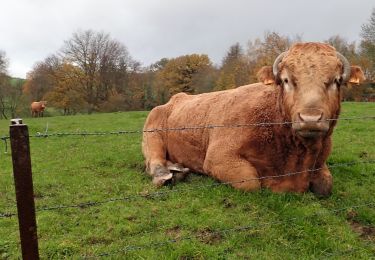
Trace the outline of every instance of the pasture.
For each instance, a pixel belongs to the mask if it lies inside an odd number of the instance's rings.
[[[333,196],[325,199],[316,198],[312,193],[300,194],[274,194],[267,190],[251,193],[241,192],[207,177],[195,174],[189,176],[187,180],[174,186],[157,189],[151,185],[151,178],[144,173],[140,133],[125,134],[52,136],[47,138],[30,138],[40,253],[42,258],[59,259],[64,258],[73,259],[106,257],[112,259],[323,259],[367,259],[375,256],[375,119],[370,119],[340,120],[334,134],[334,150],[328,161],[334,178]],[[28,124],[30,134],[45,133],[48,123],[48,133],[67,132],[73,133],[92,132],[104,132],[141,129],[148,112],[120,113],[48,117],[35,119],[25,118],[24,123]],[[10,150],[4,154],[4,143],[0,142],[0,213],[16,213]],[[17,216],[0,218],[0,259],[16,259],[20,257]],[[375,116],[375,103],[343,103],[341,118]],[[10,121],[0,120],[0,136],[8,135]]]

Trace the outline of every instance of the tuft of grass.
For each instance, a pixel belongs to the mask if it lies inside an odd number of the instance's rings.
[[[250,193],[239,191],[225,185],[215,185],[215,181],[205,176],[191,175],[186,181],[175,186],[158,189],[152,186],[150,178],[144,173],[143,158],[141,152],[141,134],[86,136],[67,136],[30,139],[36,207],[40,208],[103,201],[108,202],[92,206],[86,205],[70,208],[37,211],[38,234],[41,257],[54,259],[99,256],[117,259],[295,259],[333,258],[338,259],[367,259],[375,255],[374,239],[375,211],[372,206],[349,207],[353,205],[364,205],[372,202],[375,191],[375,164],[356,164],[332,168],[334,179],[334,189],[331,197],[324,199],[317,198],[310,193],[302,194],[275,194],[267,190]],[[104,132],[126,130],[141,130],[148,112],[118,113],[52,117],[23,120],[29,127],[29,134],[65,132]],[[375,120],[339,121],[334,137],[334,148],[328,164],[375,160]],[[4,155],[4,144],[0,142],[0,212],[16,212],[14,187],[10,152]],[[17,218],[0,218],[0,259],[20,259],[20,250]],[[341,117],[375,115],[375,103],[344,103]],[[8,135],[9,121],[0,120],[0,136]],[[135,195],[144,195],[128,200],[107,201]],[[145,196],[159,191],[159,196]]]

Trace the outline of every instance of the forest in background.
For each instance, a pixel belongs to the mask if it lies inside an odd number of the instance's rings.
[[[189,54],[173,58],[164,58],[146,67],[132,57],[124,44],[111,37],[109,33],[86,30],[73,33],[71,37],[63,43],[61,49],[41,61],[36,62],[32,69],[27,75],[26,79],[19,79],[10,77],[7,71],[9,60],[4,51],[0,51],[0,118],[5,118],[30,115],[29,106],[32,101],[46,100],[49,107],[53,107],[63,115],[82,113],[105,112],[137,110],[148,110],[158,105],[166,103],[173,94],[180,92],[194,94],[234,88],[258,81],[256,75],[260,68],[266,65],[272,65],[275,58],[282,52],[288,49],[293,43],[303,41],[302,37],[297,35],[293,37],[282,35],[276,32],[265,32],[263,38],[251,39],[245,47],[236,42],[230,47],[219,65],[214,65],[207,54]],[[351,64],[359,65],[365,73],[366,80],[362,85],[354,87],[344,87],[343,92],[343,99],[347,101],[375,101],[375,8],[367,24],[361,25],[360,42],[349,42],[339,35],[334,35],[325,41],[333,46],[348,59]]]

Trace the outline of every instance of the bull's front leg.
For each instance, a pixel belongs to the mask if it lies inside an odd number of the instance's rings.
[[[252,191],[260,189],[261,187],[257,171],[253,165],[248,161],[243,158],[238,154],[234,151],[227,151],[223,150],[223,146],[219,145],[218,147],[213,146],[208,149],[205,160],[203,168],[205,173],[224,183],[228,183],[235,188],[242,190],[248,191]]]
[[[189,169],[184,167],[180,164],[171,162],[166,159],[166,148],[163,139],[159,133],[145,133],[143,137],[143,153],[145,157],[146,161],[146,169],[148,173],[152,176],[152,183],[159,187],[172,182],[173,183],[183,180],[187,175],[189,173]]]
[[[333,182],[331,173],[326,165],[324,165],[323,169],[319,170],[320,171],[312,172],[311,175],[310,186],[310,190],[315,194],[319,196],[323,196],[325,197],[331,195],[332,191]]]
[[[167,166],[166,153],[166,148],[163,139],[159,133],[144,133],[143,137],[142,148],[144,156],[146,160],[146,170],[152,177],[152,182],[157,186],[161,186],[165,184],[169,180],[173,177],[172,173],[168,170]]]

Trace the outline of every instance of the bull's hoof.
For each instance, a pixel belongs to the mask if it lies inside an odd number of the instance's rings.
[[[166,184],[171,181],[172,181],[173,175],[166,167],[158,165],[153,173],[153,178],[152,183],[158,187],[160,187]]]
[[[154,176],[152,182],[152,183],[158,187],[160,187],[167,184],[168,183],[172,181],[173,175],[174,174],[170,173],[165,175],[159,176]]]
[[[175,184],[177,182],[182,181],[186,178],[189,173],[189,168],[185,168],[180,164],[176,164],[168,162],[167,167],[161,166],[160,165],[155,168],[155,170],[152,175],[153,177],[153,181],[152,179],[153,184],[157,186],[158,187],[165,185]]]
[[[176,183],[177,182],[182,181],[186,178],[189,173],[190,169],[188,168],[183,167],[181,164],[174,164],[168,163],[168,169],[173,175],[172,183]]]

